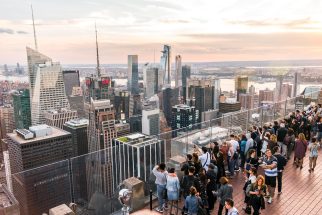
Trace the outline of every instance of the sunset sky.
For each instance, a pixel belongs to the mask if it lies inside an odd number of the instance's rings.
[[[155,49],[156,61],[159,61],[163,44],[171,44],[173,51],[173,59],[176,54],[181,54],[183,61],[192,62],[215,61],[256,60],[321,59],[322,59],[322,0],[305,0],[300,1],[288,0],[188,0],[181,1],[167,0],[47,0],[0,0],[0,64],[12,64],[19,62],[26,65],[26,46],[34,47],[30,5],[33,4],[39,51],[64,64],[81,63],[95,63],[95,33],[94,26],[96,20],[98,31],[100,56],[101,63],[126,63],[128,54],[139,54],[139,62],[153,62]]]

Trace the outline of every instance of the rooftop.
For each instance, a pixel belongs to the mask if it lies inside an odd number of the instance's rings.
[[[51,134],[46,135],[48,136],[37,137],[30,139],[25,140],[23,137],[19,136],[16,132],[7,134],[9,138],[16,142],[20,144],[24,144],[33,142],[43,140],[57,137],[71,134],[68,132],[55,127],[53,127],[46,125],[39,125],[37,126],[29,127],[35,130],[40,130],[46,128],[45,126],[50,127],[51,129]]]
[[[6,187],[6,186],[0,184],[0,209],[2,208],[6,208],[11,206],[18,203],[17,202],[17,201],[13,195],[9,191]]]
[[[65,125],[71,127],[79,127],[88,126],[89,122],[89,120],[84,118],[79,118],[77,119],[73,119],[69,121],[66,122]]]

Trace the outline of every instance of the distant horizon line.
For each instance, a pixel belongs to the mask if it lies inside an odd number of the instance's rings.
[[[215,63],[213,64],[234,63],[263,63],[276,62],[285,63],[290,62],[294,63],[299,62],[321,62],[322,64],[322,58],[320,59],[292,59],[272,60],[241,60],[221,61],[198,61],[182,62],[182,65],[193,64],[208,64]],[[55,62],[59,62],[62,66],[81,65],[96,65],[96,63],[72,63],[64,64],[59,61],[52,61]],[[127,65],[127,63],[100,63],[101,66],[106,65],[104,66],[111,65]],[[4,65],[11,66],[16,66],[17,63],[19,63],[21,67],[22,66],[27,66],[27,64],[20,64],[20,62],[17,62],[16,64],[9,64],[3,63],[2,66]],[[144,63],[139,63],[139,65],[143,65],[147,63],[155,64],[159,64],[160,63],[146,62]],[[172,64],[175,64],[175,61],[173,61]],[[309,66],[307,65],[302,65],[305,66]],[[273,66],[275,65],[270,65]],[[288,65],[283,65],[286,66]]]

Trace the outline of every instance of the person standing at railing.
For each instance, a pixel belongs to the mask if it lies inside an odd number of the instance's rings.
[[[166,190],[167,178],[168,173],[166,170],[166,165],[163,163],[160,164],[155,166],[152,171],[156,178],[155,184],[157,185],[157,193],[159,205],[157,209],[155,210],[161,213],[163,213],[163,208],[165,204],[165,194]]]

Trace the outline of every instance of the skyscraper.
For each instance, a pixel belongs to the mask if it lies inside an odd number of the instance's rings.
[[[61,129],[63,129],[63,127],[65,123],[66,122],[73,119],[77,119],[78,118],[77,111],[75,110],[63,109],[59,109],[61,110],[50,110],[45,112],[45,121],[47,125],[57,127]]]
[[[115,119],[120,120],[128,119],[129,117],[129,108],[130,96],[128,92],[129,91],[119,91],[115,93],[114,105],[115,113]]]
[[[158,135],[160,132],[160,118],[159,120],[160,110],[158,106],[157,108],[156,101],[153,105],[151,101],[150,103],[143,104],[142,117],[142,133],[146,135]]]
[[[138,55],[128,55],[128,91],[133,95],[137,94],[139,93],[138,76]]]
[[[78,70],[63,70],[63,77],[65,88],[66,95],[68,96],[68,97],[72,95],[73,89],[73,87],[80,87],[79,72]]]
[[[191,73],[191,67],[187,65],[183,65],[185,66],[182,66],[182,92],[183,100],[185,103],[188,95],[188,93],[187,90],[188,92],[187,85],[188,79],[190,79]]]
[[[255,93],[255,88],[252,84],[249,88],[249,94],[254,95]]]
[[[31,117],[33,125],[45,123],[44,112],[48,110],[53,109],[69,108],[69,104],[65,92],[65,88],[62,71],[61,67],[59,63],[53,63],[51,59],[37,51],[27,47],[27,53],[28,65],[29,77],[30,89]]]
[[[265,90],[260,90],[259,93],[259,104],[260,106],[262,102],[265,101],[274,101],[274,91],[267,89]]]
[[[252,94],[239,94],[239,99],[241,106],[241,108],[248,110],[249,109],[253,109],[254,107],[254,95]]]
[[[30,125],[31,127],[31,117],[30,100],[30,96],[28,88],[23,90],[20,90],[12,95],[13,99],[14,112],[15,122],[16,128],[20,129],[25,128],[25,129],[29,128]]]
[[[176,87],[181,87],[182,85],[182,66],[181,66],[182,64],[181,55],[177,55],[175,58],[175,87],[178,88]]]
[[[145,91],[145,97],[148,98],[152,97],[154,95],[158,92],[158,75],[159,69],[156,67],[147,67],[144,71],[143,77],[144,81]]]
[[[19,129],[12,133],[8,134],[8,138],[4,140],[8,147],[12,177],[13,191],[20,205],[21,214],[28,215],[41,214],[48,211],[51,208],[61,203],[70,201],[71,196],[66,195],[66,190],[70,190],[70,183],[68,174],[68,162],[62,161],[72,156],[72,146],[71,135],[69,132],[45,125],[39,125],[28,128],[30,129]],[[51,164],[58,161],[62,162]]]
[[[162,99],[160,99],[161,104],[163,112],[167,122],[168,127],[169,126],[171,125],[172,117],[172,108],[173,106],[178,104],[179,88],[172,88],[174,89],[169,88],[165,88],[162,92]]]
[[[113,144],[114,145],[113,150],[113,177],[115,180],[116,184],[120,184],[124,180],[130,177],[140,177],[145,181],[149,180],[153,167],[158,164],[162,162],[166,162],[166,150],[165,141],[159,139],[154,136],[149,136],[138,133],[134,133],[129,135],[114,139]],[[118,158],[122,157],[122,159]]]
[[[65,123],[63,129],[71,133],[72,140],[73,156],[78,158],[72,159],[70,167],[72,172],[73,190],[73,196],[76,202],[83,200],[88,200],[87,188],[86,167],[86,156],[81,156],[88,153],[88,134],[87,136],[88,128],[88,119],[74,119]]]
[[[192,125],[196,124],[198,122],[199,118],[199,113],[194,106],[189,106],[184,104],[180,104],[172,107],[172,119],[171,126],[173,131],[177,129],[184,129],[184,131],[186,131],[192,129]]]
[[[109,100],[93,100],[92,98],[89,111],[89,127],[88,134],[89,152],[91,153],[86,161],[87,190],[88,194],[89,201],[95,193],[100,193],[105,195],[111,197],[113,191],[113,187],[111,163],[111,153],[110,148],[112,145],[112,139],[118,136],[115,129],[115,114],[113,106]]]
[[[294,73],[294,77],[293,90],[293,97],[296,97],[298,94],[300,90],[300,89],[301,73],[297,71],[297,72]]]
[[[274,102],[280,102],[282,99],[282,89],[283,81],[283,77],[284,76],[280,75],[278,77],[277,75],[276,82],[275,94]]]
[[[237,93],[237,102],[239,98],[239,94],[243,93],[247,93],[248,85],[248,77],[246,76],[237,76],[235,79],[235,90]]]
[[[8,133],[12,133],[15,128],[15,124],[14,109],[11,105],[0,106],[0,141],[3,137],[4,139]],[[1,145],[0,147],[1,149]]]
[[[164,72],[163,83],[165,86],[166,87],[170,87],[171,85],[171,46],[167,45],[164,45],[164,47],[163,51],[160,51],[163,53],[161,57],[161,65],[160,63],[161,68],[160,69]]]
[[[99,76],[101,77],[94,76],[90,76],[92,77],[86,77],[85,80],[85,102],[89,104],[91,102],[91,98],[95,100],[105,99],[114,100],[114,82],[111,77],[103,76],[105,77]]]
[[[191,106],[195,106],[196,110],[200,111],[199,112],[199,118],[198,122],[201,122],[201,118],[202,112],[214,109],[218,109],[219,107],[220,85],[220,80],[218,79],[190,79],[188,82],[188,95],[189,101],[195,100],[194,101],[196,102]]]

